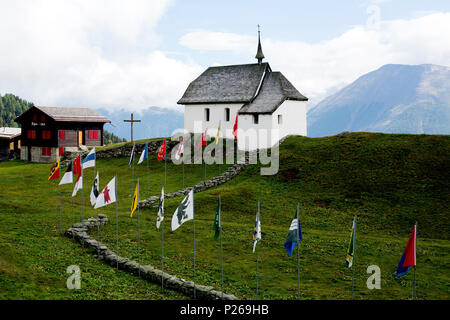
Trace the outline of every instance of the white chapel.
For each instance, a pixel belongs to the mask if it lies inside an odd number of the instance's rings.
[[[195,133],[201,133],[207,130],[207,136],[216,137],[218,125],[220,120],[220,138],[233,139],[233,128],[237,117],[237,132],[238,148],[242,150],[252,150],[256,148],[269,148],[275,144],[282,138],[288,135],[307,135],[306,107],[307,98],[303,95],[285,78],[281,72],[273,71],[267,62],[261,62],[264,58],[260,38],[260,32],[258,29],[258,45],[256,57],[258,63],[248,64],[210,67],[191,83],[178,103],[185,106],[184,127],[186,132]]]

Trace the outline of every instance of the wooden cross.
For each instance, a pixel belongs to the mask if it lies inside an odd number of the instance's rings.
[[[133,126],[134,122],[141,122],[141,120],[134,120],[133,117],[133,113],[131,113],[131,119],[129,120],[124,120],[124,122],[130,122],[131,124],[131,142],[133,142]]]

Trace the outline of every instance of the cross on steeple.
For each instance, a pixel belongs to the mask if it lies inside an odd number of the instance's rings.
[[[129,120],[124,120],[124,122],[130,122],[131,124],[131,142],[133,142],[133,126],[134,122],[141,122],[141,120],[134,120],[133,117],[133,113],[131,113],[131,119]]]
[[[260,39],[260,26],[258,23],[258,44],[257,53],[255,57],[258,61],[258,64],[261,64],[263,59],[264,59],[264,53],[263,55]]]

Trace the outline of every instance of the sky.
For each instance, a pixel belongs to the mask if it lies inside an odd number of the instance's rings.
[[[301,93],[309,98],[308,106],[312,107],[322,99],[352,82],[362,75],[389,63],[404,64],[434,64],[450,66],[450,0],[326,0],[304,1],[230,0],[226,1],[204,0],[97,0],[93,1],[79,0],[0,0],[0,94],[11,93],[42,106],[86,107],[113,110],[123,109],[136,112],[154,106],[184,111],[177,103],[189,84],[209,66],[254,63],[257,45],[257,25],[261,24],[261,38],[264,55],[274,71],[281,71]]]

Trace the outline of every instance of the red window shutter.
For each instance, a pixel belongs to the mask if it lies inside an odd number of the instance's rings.
[[[64,130],[60,130],[59,133],[59,138],[60,140],[64,140],[65,138],[65,131]]]
[[[98,139],[98,130],[94,130],[93,133],[93,139]]]
[[[45,115],[41,115],[41,122],[45,122]]]
[[[42,147],[42,155],[45,156],[50,156],[51,154],[51,148],[49,147]]]
[[[88,139],[92,139],[92,130],[88,130]]]
[[[64,152],[64,148],[63,147],[59,147],[59,156],[62,156]]]
[[[34,114],[32,117],[32,121],[35,122],[37,122],[37,114]]]
[[[27,138],[30,139],[31,139],[31,130],[27,130]]]

